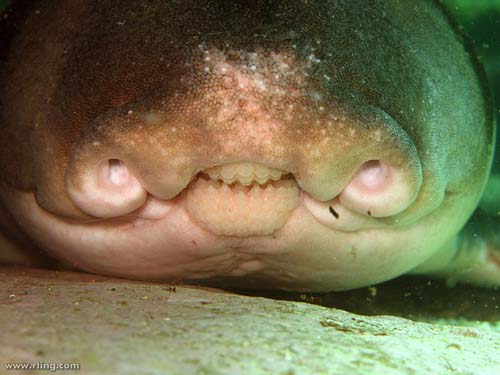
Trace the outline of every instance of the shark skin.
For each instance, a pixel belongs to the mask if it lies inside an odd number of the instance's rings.
[[[146,0],[137,2],[84,0],[16,1],[8,5],[0,20],[0,262],[44,266],[57,264],[94,273],[141,280],[171,280],[235,287],[311,291],[345,290],[382,282],[406,273],[428,274],[486,286],[500,286],[500,223],[495,215],[477,214],[467,223],[478,206],[489,176],[494,152],[495,127],[492,102],[483,71],[466,39],[438,1],[363,0],[343,1],[184,1]]]

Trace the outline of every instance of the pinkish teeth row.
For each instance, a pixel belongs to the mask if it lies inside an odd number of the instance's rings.
[[[270,234],[283,226],[292,209],[296,207],[298,199],[298,187],[293,179],[275,181],[263,187],[257,184],[250,187],[237,184],[232,187],[220,181],[206,180],[202,177],[194,182],[186,191],[187,205],[186,207],[192,217],[204,227],[216,234],[239,236],[265,235]]]
[[[251,185],[255,182],[261,185],[266,184],[269,180],[278,181],[287,172],[277,169],[268,167],[260,164],[248,162],[241,162],[239,163],[231,163],[219,166],[209,168],[203,171],[203,173],[209,176],[213,180],[221,180],[226,184],[230,184],[237,182],[245,186]]]

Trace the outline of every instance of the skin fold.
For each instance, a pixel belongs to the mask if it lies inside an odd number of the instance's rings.
[[[460,232],[478,204],[490,170],[494,147],[494,125],[492,105],[481,67],[466,42],[439,3],[432,1],[285,1],[52,1],[14,1],[0,20],[0,25],[0,98],[0,186],[1,220],[0,261],[9,263],[46,264],[45,252],[63,264],[90,272],[137,279],[197,281],[222,286],[321,291],[344,290],[387,280],[407,272],[435,273],[486,285],[500,285],[499,262],[495,261],[494,229],[473,242],[474,229]]]

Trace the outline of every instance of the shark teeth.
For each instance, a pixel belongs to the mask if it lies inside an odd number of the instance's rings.
[[[280,180],[283,175],[287,174],[287,172],[277,169],[268,167],[260,164],[249,162],[239,162],[237,163],[230,163],[209,168],[202,171],[203,174],[214,180],[219,180],[229,185],[236,182],[244,186],[248,186],[256,183],[260,185],[263,185],[267,183],[271,180],[276,181]]]
[[[190,216],[202,227],[218,235],[237,236],[241,237],[267,235],[274,233],[284,225],[291,212],[298,204],[299,190],[294,179],[285,179],[270,182],[264,186],[257,184],[250,186],[245,186],[237,184],[231,186],[221,181],[200,177],[189,185],[185,192],[186,208]]]

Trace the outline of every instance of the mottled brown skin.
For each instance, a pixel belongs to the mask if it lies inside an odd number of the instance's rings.
[[[396,227],[415,222],[445,201],[468,200],[463,209],[470,213],[478,200],[491,164],[494,126],[489,96],[482,82],[483,74],[473,55],[464,54],[463,41],[437,3],[404,1],[138,1],[53,1],[15,2],[0,23],[0,35],[7,35],[0,45],[0,174],[1,183],[9,188],[34,192],[39,206],[68,220],[93,221],[92,217],[78,209],[67,194],[67,184],[77,184],[85,167],[107,155],[129,161],[146,189],[162,199],[171,199],[200,170],[235,156],[223,148],[224,140],[233,139],[239,122],[252,117],[244,101],[239,102],[239,111],[232,117],[215,120],[222,97],[206,95],[217,90],[234,99],[238,91],[212,73],[203,50],[222,51],[236,63],[249,63],[249,53],[257,52],[261,66],[273,71],[273,53],[289,57],[289,65],[298,71],[306,71],[306,76],[283,76],[280,86],[288,95],[254,94],[281,126],[272,144],[262,145],[257,135],[244,140],[245,158],[258,160],[264,154],[269,165],[291,171],[302,179],[303,189],[319,200],[329,199],[343,188],[363,160],[384,159],[408,169],[408,180],[421,187],[417,199],[406,211],[377,220]],[[157,182],[158,170],[177,179],[170,187]],[[158,112],[162,121],[144,121],[142,111]],[[327,119],[338,118],[342,125],[331,129],[323,125]],[[317,93],[321,95],[322,109],[317,103]],[[315,154],[305,144],[314,144]],[[290,103],[296,107],[287,112]],[[176,159],[181,154],[187,161]]]
[[[202,2],[141,2],[131,7],[128,2],[53,2],[30,5],[31,15],[19,21],[17,27],[22,33],[10,41],[9,60],[2,65],[2,180],[17,187],[38,192],[37,197],[42,206],[61,214],[80,216],[66,199],[55,203],[64,196],[64,172],[78,138],[92,129],[97,119],[124,112],[142,97],[158,94],[158,101],[186,88],[179,78],[194,75],[197,82],[209,79],[201,71],[183,66],[182,61],[200,62],[199,43],[221,47],[229,40],[233,49],[280,51],[295,43],[301,59],[305,60],[313,47],[315,55],[324,61],[311,81],[328,89],[331,99],[346,108],[371,105],[391,115],[417,145],[429,178],[438,181],[447,176],[446,191],[451,193],[475,186],[469,182],[482,180],[488,165],[483,161],[490,157],[492,126],[491,113],[482,101],[467,103],[455,93],[477,89],[477,76],[463,76],[462,64],[475,62],[456,57],[458,38],[444,24],[440,31],[414,19],[416,15],[406,3],[381,2],[376,6],[367,6],[366,1],[354,1],[347,7],[331,2],[229,2],[214,2],[209,6]],[[427,117],[456,117],[455,124],[463,123],[461,106],[469,106],[471,114],[479,113],[485,117],[465,128],[438,128]],[[220,129],[198,129],[204,125],[191,118],[192,129],[202,135],[196,139],[190,134],[191,142],[210,151],[210,140]],[[434,77],[425,71],[444,64],[451,78],[460,77],[450,84],[437,86],[444,77]],[[298,124],[310,137],[321,137],[307,118]],[[330,7],[340,8],[332,21],[324,16]],[[440,18],[440,13],[430,1],[417,7],[427,7]],[[192,94],[184,97],[177,109],[192,99]],[[167,146],[174,146],[183,140],[180,136]],[[283,144],[299,141],[291,136]],[[332,84],[325,80],[324,73],[332,78]],[[51,154],[45,150],[48,144],[52,149]],[[421,64],[410,61],[422,59]],[[357,26],[354,20],[363,20]]]

